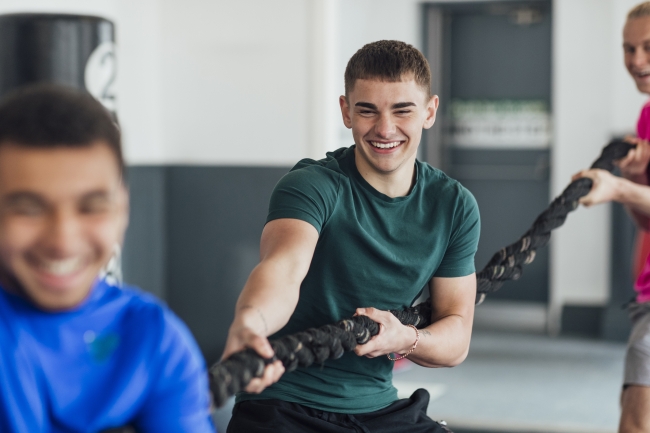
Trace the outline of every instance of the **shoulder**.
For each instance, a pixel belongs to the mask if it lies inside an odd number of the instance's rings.
[[[321,188],[337,188],[342,176],[345,176],[340,164],[342,159],[348,157],[352,148],[342,148],[333,152],[329,152],[324,159],[316,160],[307,158],[299,161],[279,182],[278,186],[283,186],[290,185],[294,187],[306,187],[313,186]]]
[[[433,167],[426,163],[418,161],[419,171],[422,176],[422,184],[426,195],[435,194],[437,200],[442,200],[450,204],[453,203],[465,206],[473,207],[477,207],[476,201],[472,193],[459,182],[449,176],[441,170]]]
[[[171,349],[175,346],[189,350],[198,356],[198,350],[194,339],[186,325],[169,308],[165,303],[153,295],[132,286],[125,286],[119,287],[109,286],[106,295],[119,308],[123,326],[134,331],[138,330],[141,338],[146,339],[158,346],[159,350]]]
[[[650,100],[648,100],[643,106],[641,110],[641,116],[648,117],[650,117]]]

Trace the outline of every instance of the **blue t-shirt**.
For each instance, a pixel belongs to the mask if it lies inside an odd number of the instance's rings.
[[[209,394],[205,364],[197,345],[185,325],[165,306],[152,296],[132,289],[114,287],[102,280],[97,282],[88,298],[75,310],[53,313],[40,310],[31,303],[0,288],[0,432],[34,432],[47,433],[70,432],[96,432],[129,424],[134,425],[139,432],[214,432],[209,412]]]

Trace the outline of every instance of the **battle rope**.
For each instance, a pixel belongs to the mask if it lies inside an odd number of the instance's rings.
[[[244,389],[252,378],[262,376],[265,365],[277,359],[282,361],[287,373],[299,367],[307,367],[314,364],[321,364],[328,359],[337,359],[346,352],[354,350],[357,344],[364,344],[380,331],[378,324],[365,316],[355,316],[338,322],[286,336],[270,342],[275,354],[273,359],[265,360],[250,348],[232,355],[227,359],[213,365],[210,369],[210,386],[216,405],[221,407],[229,397]],[[536,250],[546,245],[550,238],[551,231],[563,224],[568,214],[578,207],[578,199],[588,193],[592,186],[592,179],[582,178],[571,183],[537,218],[530,228],[519,240],[497,252],[483,269],[477,273],[477,304],[481,303],[487,294],[498,290],[506,280],[517,280],[522,275],[522,266],[531,263],[535,257]],[[415,306],[401,310],[390,310],[405,325],[411,324],[419,328],[429,326],[431,318],[431,304],[429,300]],[[605,147],[600,156],[590,167],[613,171],[615,161],[625,156],[634,145],[620,140],[614,140]]]

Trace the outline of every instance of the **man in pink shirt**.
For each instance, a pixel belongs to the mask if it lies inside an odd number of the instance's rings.
[[[647,257],[635,283],[637,294],[636,301],[630,305],[630,315],[633,326],[627,349],[623,389],[621,400],[622,410],[619,428],[619,433],[650,432],[650,258]],[[639,228],[647,232],[650,228],[650,184],[649,180],[650,146],[650,101],[643,107],[637,126],[638,138],[629,138],[637,147],[631,150],[625,158],[618,162],[623,177],[617,177],[604,170],[595,169],[582,171],[574,176],[574,180],[581,177],[587,177],[593,180],[592,190],[579,201],[584,205],[588,206],[611,201],[623,203]],[[650,95],[650,2],[645,2],[638,5],[629,12],[623,33],[625,66],[635,82],[639,91]]]

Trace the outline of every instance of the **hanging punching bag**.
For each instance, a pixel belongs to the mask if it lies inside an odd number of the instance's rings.
[[[115,32],[113,22],[99,17],[76,15],[52,14],[10,14],[0,16],[0,98],[10,91],[25,85],[42,82],[55,83],[86,90],[101,102],[113,115],[117,119],[116,106],[115,81],[116,77]]]

